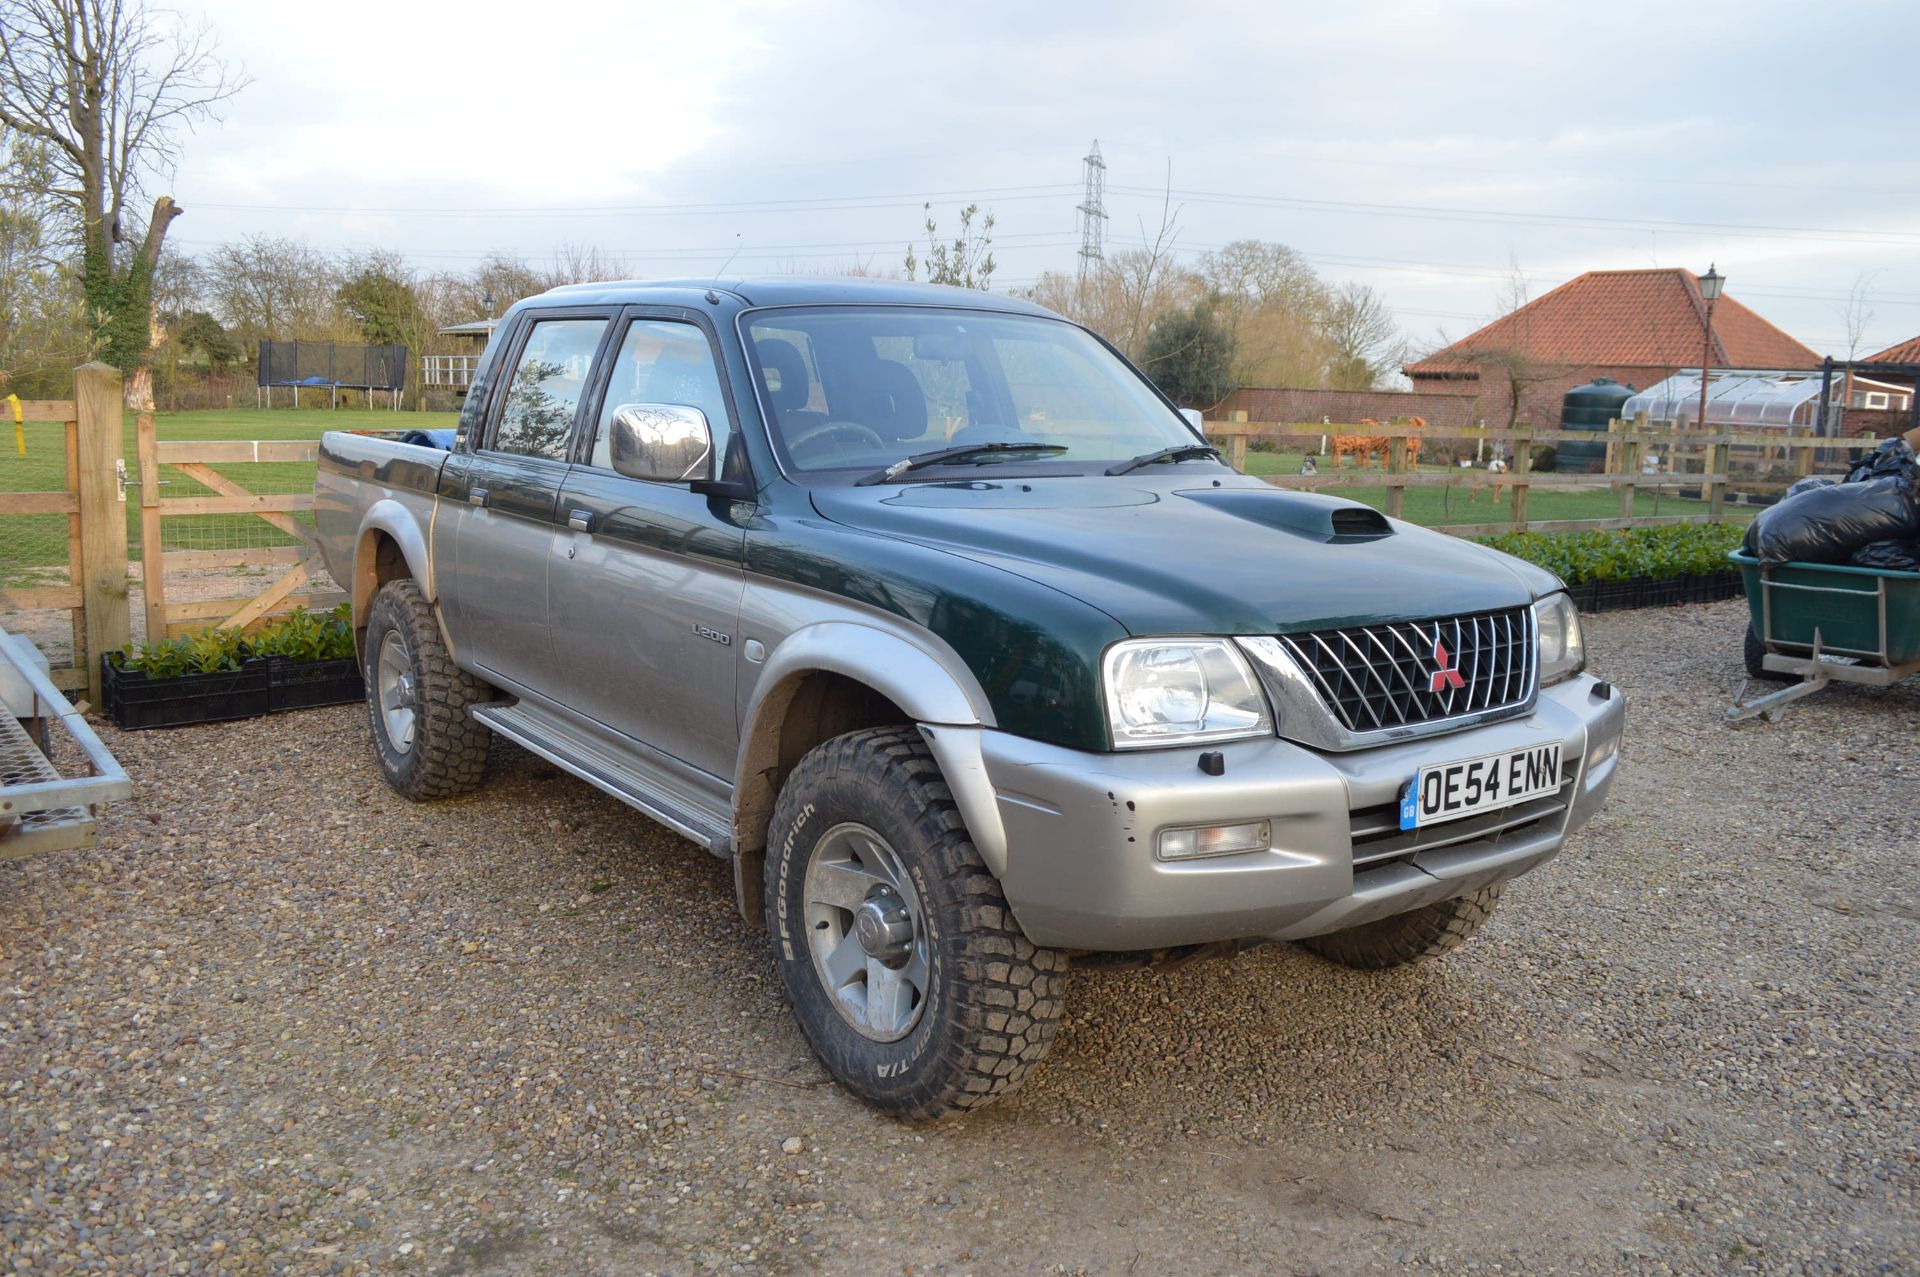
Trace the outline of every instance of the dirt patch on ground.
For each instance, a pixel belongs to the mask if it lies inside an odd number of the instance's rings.
[[[1592,618],[1594,664],[1631,697],[1629,749],[1611,807],[1556,861],[1515,884],[1482,936],[1439,963],[1378,976],[1337,969],[1286,946],[1176,971],[1076,974],[1069,1016],[1049,1063],[1010,1101],[966,1121],[916,1130],[873,1115],[826,1083],[782,1006],[769,960],[732,913],[728,867],[594,791],[503,745],[488,790],[463,800],[412,807],[381,785],[355,708],[108,739],[138,780],[137,799],[113,810],[100,849],[0,866],[0,1269],[34,1272],[805,1273],[1185,1273],[1439,1271],[1910,1271],[1920,1266],[1920,891],[1913,884],[1920,687],[1825,692],[1774,724],[1730,731],[1717,720],[1739,677],[1738,604]]]

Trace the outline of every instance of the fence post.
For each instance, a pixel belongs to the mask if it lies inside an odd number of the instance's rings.
[[[1644,444],[1639,434],[1649,427],[1649,419],[1646,413],[1636,414],[1631,430],[1626,433],[1619,446],[1620,476],[1627,481],[1618,485],[1620,501],[1620,518],[1627,521],[1633,519],[1637,492],[1636,486]]]
[[[1523,526],[1516,530],[1524,531],[1528,516],[1529,477],[1532,467],[1532,455],[1533,449],[1530,426],[1524,425],[1517,428],[1521,432],[1515,441],[1514,464],[1515,481],[1512,487],[1510,521]]]
[[[118,369],[93,361],[75,370],[83,599],[85,608],[85,666],[89,701],[96,707],[103,705],[101,659],[105,653],[126,646],[130,637],[127,531],[119,474],[123,462],[122,377]]]
[[[141,525],[143,598],[146,642],[159,642],[166,639],[164,545],[162,530],[157,455],[157,436],[153,415],[143,413],[136,418],[136,439],[141,501]]]
[[[1246,434],[1242,433],[1229,436],[1229,463],[1237,471],[1245,473],[1249,442]],[[1229,415],[1229,421],[1243,423],[1248,421],[1247,410],[1233,410]]]
[[[1403,474],[1407,468],[1407,452],[1411,438],[1388,435],[1385,440],[1387,468],[1390,476]],[[1390,477],[1386,497],[1385,515],[1396,520],[1403,517],[1405,485],[1394,484]],[[1396,419],[1388,422],[1390,428],[1396,424]]]
[[[1706,464],[1710,473],[1713,477],[1708,487],[1709,507],[1709,522],[1717,524],[1723,521],[1727,472],[1730,464],[1730,445],[1723,440],[1709,447]]]

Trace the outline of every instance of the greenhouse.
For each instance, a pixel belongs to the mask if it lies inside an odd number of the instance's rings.
[[[1812,430],[1820,422],[1819,403],[1823,376],[1817,371],[1720,370],[1708,373],[1706,425]],[[1619,412],[1625,421],[1645,412],[1651,421],[1692,426],[1700,416],[1701,372],[1697,369],[1683,370],[1627,400]],[[1903,402],[1912,392],[1908,387],[1878,382],[1855,375],[1850,378],[1852,395],[1859,397],[1866,394],[1896,396]],[[1849,378],[1834,379],[1830,408],[1837,410],[1844,406]]]

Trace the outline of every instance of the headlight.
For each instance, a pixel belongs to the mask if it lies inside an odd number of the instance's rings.
[[[1584,644],[1577,610],[1567,593],[1559,592],[1538,600],[1534,605],[1538,635],[1538,656],[1541,687],[1548,687],[1578,673],[1584,668]]]
[[[1154,639],[1124,641],[1107,650],[1104,663],[1106,701],[1115,748],[1124,749],[1215,741],[1270,734],[1273,729],[1264,694],[1242,656],[1229,641],[1217,639]]]

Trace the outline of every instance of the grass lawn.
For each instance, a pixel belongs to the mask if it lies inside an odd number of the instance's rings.
[[[1465,490],[1442,487],[1412,487],[1405,490],[1403,517],[1413,523],[1429,527],[1507,521],[1511,510],[1510,489],[1495,498],[1490,487],[1470,501]],[[1619,515],[1619,497],[1605,487],[1589,491],[1544,490],[1536,487],[1528,495],[1528,517],[1533,520],[1609,519]],[[1634,516],[1705,514],[1709,510],[1706,502],[1682,499],[1674,495],[1643,490],[1635,493]],[[1298,474],[1305,454],[1248,452],[1246,472],[1257,476]],[[1386,487],[1343,487],[1326,489],[1328,493],[1384,509],[1387,493]],[[1318,458],[1321,475],[1357,472],[1357,467],[1333,468],[1330,458]],[[1450,473],[1447,467],[1423,466],[1422,473]]]
[[[456,414],[349,409],[290,409],[238,409],[156,414],[156,430],[160,440],[307,440],[333,429],[452,428]],[[0,587],[51,584],[62,581],[67,557],[67,518],[61,514],[0,518]],[[0,492],[64,490],[66,459],[63,426],[53,423],[26,424],[27,455],[23,457],[0,432]],[[167,549],[234,549],[289,544],[293,538],[252,515],[172,516],[163,524]],[[315,468],[309,463],[222,463],[212,468],[255,495],[310,492]],[[167,498],[215,494],[173,467],[161,467],[162,495]],[[130,557],[139,560],[139,492],[130,488],[127,509]],[[123,448],[129,474],[138,477],[135,415],[124,418]]]

